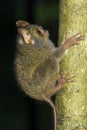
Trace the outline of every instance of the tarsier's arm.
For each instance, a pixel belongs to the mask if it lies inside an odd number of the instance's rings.
[[[64,45],[63,43],[54,53],[55,56],[60,58],[61,60],[61,57],[66,50],[75,45],[81,44],[79,42],[83,40],[84,40],[84,38],[85,36],[80,33],[77,33],[77,34],[71,37],[65,39]]]

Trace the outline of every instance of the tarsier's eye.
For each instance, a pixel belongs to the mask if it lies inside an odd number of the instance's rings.
[[[42,34],[41,30],[37,30],[37,32],[40,36]]]
[[[48,30],[45,30],[41,27],[37,27],[36,30],[36,34],[40,36],[41,37],[48,38],[49,36]]]
[[[40,36],[44,36],[44,30],[41,28],[36,28],[36,33]]]

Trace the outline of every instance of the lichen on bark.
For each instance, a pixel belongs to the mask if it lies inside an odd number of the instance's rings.
[[[73,76],[75,76],[75,81],[70,83],[68,83],[65,85],[63,87],[57,94],[56,99],[56,107],[58,120],[56,121],[58,122],[57,125],[58,130],[87,130],[87,41],[86,43],[87,37],[86,38],[87,30],[87,0],[60,0],[59,5],[59,37],[59,43],[63,43],[62,42],[66,36],[67,37],[72,36],[77,33],[80,32],[83,34],[85,34],[85,41],[81,41],[79,45],[74,46],[65,52],[64,56],[60,64],[60,72],[64,72],[63,73],[66,71],[68,73],[67,76],[69,78]]]

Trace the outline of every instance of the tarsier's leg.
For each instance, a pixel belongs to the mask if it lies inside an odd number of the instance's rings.
[[[44,100],[48,103],[49,103],[53,110],[54,120],[54,130],[57,130],[57,119],[55,106],[53,102],[51,101],[50,97],[53,95],[62,88],[63,85],[67,82],[74,81],[72,79],[74,78],[67,79],[63,76],[60,76],[58,80],[58,82],[59,84],[47,92],[45,96],[45,94],[42,94]]]
[[[54,116],[54,130],[57,130],[56,126],[58,125],[56,124],[57,122],[56,115],[56,111],[54,103],[51,101],[50,97],[53,95],[62,88],[63,85],[67,82],[72,81],[72,78],[68,79],[67,80],[64,76],[60,76],[58,80],[58,85],[54,87],[45,94],[47,95],[43,94],[42,95],[43,97],[46,102],[49,103],[53,110]]]
[[[69,79],[65,77],[62,75],[63,76],[59,76],[58,81],[58,85],[50,89],[46,94],[47,97],[51,97],[53,95],[62,88],[63,85],[68,82],[72,82],[74,77],[74,76],[70,78]]]

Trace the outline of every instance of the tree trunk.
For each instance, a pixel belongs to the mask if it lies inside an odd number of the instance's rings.
[[[56,97],[56,101],[57,119],[58,117],[57,124],[57,129],[60,130],[87,130],[87,48],[86,35],[85,37],[85,41],[81,41],[80,44],[81,45],[74,46],[67,51],[66,52],[60,64],[60,72],[64,72],[63,73],[66,71],[69,74],[65,74],[68,78],[75,76],[75,81],[73,82],[67,83],[58,93]],[[59,5],[59,40],[58,40],[60,44],[64,39],[65,37],[69,37],[72,36],[77,33],[80,32],[83,34],[86,34],[87,32],[87,0],[60,0]]]

